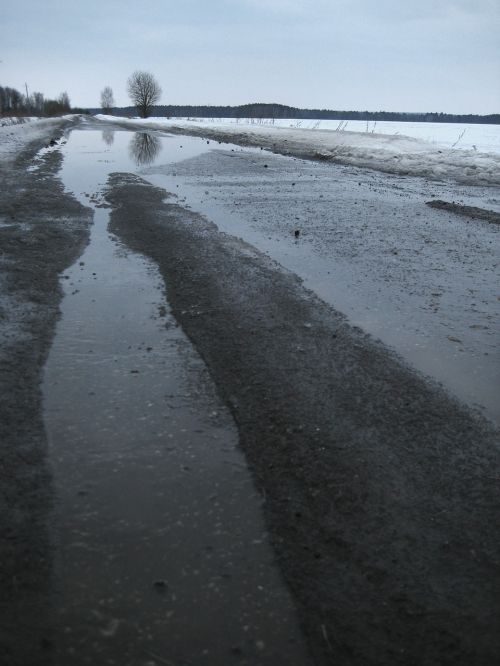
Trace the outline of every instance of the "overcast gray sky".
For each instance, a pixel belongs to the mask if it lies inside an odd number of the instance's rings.
[[[500,0],[135,0],[1,0],[0,84],[24,89],[24,83],[52,98],[67,89],[74,106],[98,106],[101,88],[111,85],[118,105],[127,105],[126,79],[135,68],[153,72],[163,88],[162,102],[176,104],[238,104],[250,102],[276,102],[303,107],[359,110],[436,111],[463,113],[500,113]]]

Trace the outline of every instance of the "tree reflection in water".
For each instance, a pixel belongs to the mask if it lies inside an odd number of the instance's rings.
[[[104,129],[102,132],[102,139],[104,143],[108,146],[112,145],[114,141],[114,130],[110,129]]]
[[[160,151],[161,147],[161,142],[157,137],[151,134],[143,132],[136,132],[130,141],[129,151],[132,158],[135,162],[137,166],[147,166],[153,163]]]

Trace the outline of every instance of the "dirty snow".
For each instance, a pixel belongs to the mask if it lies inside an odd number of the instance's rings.
[[[416,138],[401,135],[343,131],[281,127],[269,125],[242,125],[235,123],[217,123],[163,118],[129,119],[98,114],[97,119],[106,122],[117,122],[124,126],[148,129],[183,131],[193,134],[248,145],[260,145],[285,154],[292,154],[400,175],[420,176],[436,180],[452,180],[462,184],[500,186],[500,153],[448,148]]]
[[[60,124],[61,118],[43,118],[30,117],[22,119],[25,122],[20,122],[19,118],[5,118],[1,119],[0,134],[0,160],[6,164],[14,160],[19,152],[20,152],[32,141],[42,138],[46,133],[48,128],[55,127]],[[64,116],[64,118],[69,118],[74,116]]]
[[[41,119],[35,116],[27,117],[26,115],[21,117],[4,117],[0,118],[0,127],[10,126],[32,122]]]
[[[236,124],[239,128],[246,125],[255,126],[274,126],[287,129],[326,130],[332,131],[406,136],[422,140],[433,144],[438,148],[452,148],[458,150],[475,150],[481,152],[487,152],[500,153],[500,125],[463,123],[397,122],[381,121],[294,119],[237,119],[233,118],[221,119],[216,118],[212,119],[184,118],[194,122],[208,124],[212,127],[218,124]]]

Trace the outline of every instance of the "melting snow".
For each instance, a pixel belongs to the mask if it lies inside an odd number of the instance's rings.
[[[277,152],[297,154],[339,163],[401,175],[420,176],[438,180],[453,180],[463,184],[500,186],[500,152],[469,149],[447,147],[442,143],[431,142],[418,138],[396,134],[381,134],[370,131],[366,132],[337,131],[333,129],[305,129],[301,127],[284,127],[262,124],[245,124],[233,122],[212,122],[208,120],[190,120],[161,118],[131,119],[99,115],[98,119],[107,122],[114,122],[137,128],[166,130],[175,129],[199,135],[206,135],[230,142],[243,141],[247,144],[271,147]],[[495,126],[500,137],[500,128]]]

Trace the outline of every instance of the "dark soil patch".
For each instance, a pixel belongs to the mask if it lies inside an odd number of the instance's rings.
[[[436,200],[427,201],[426,204],[431,207],[471,218],[484,220],[493,224],[500,224],[500,213],[491,210],[460,204],[453,202],[448,202],[436,199]]]

